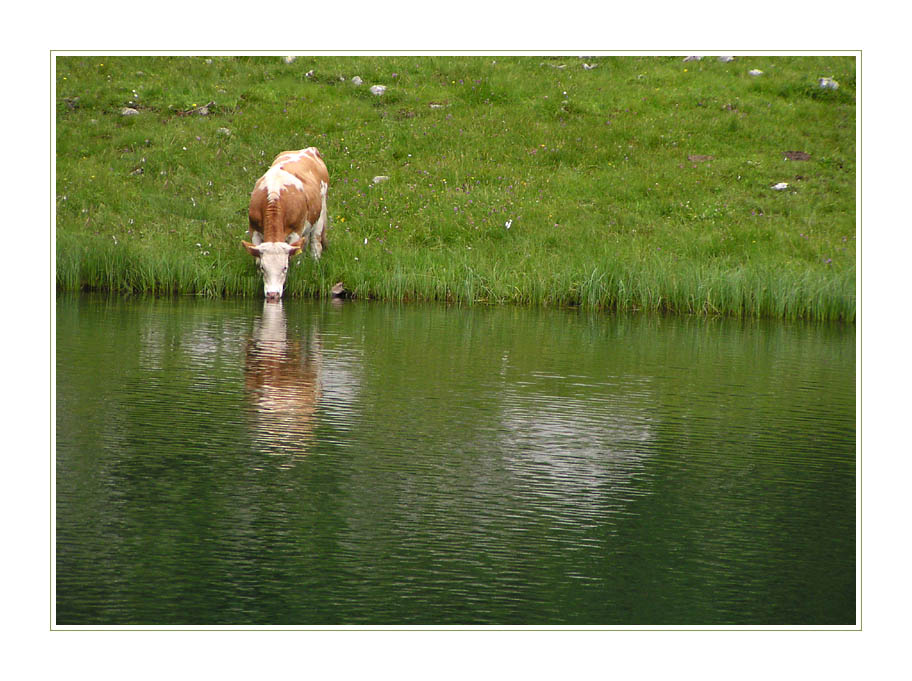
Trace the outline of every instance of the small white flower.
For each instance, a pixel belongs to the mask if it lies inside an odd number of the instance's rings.
[[[365,238],[363,244],[366,245],[367,245],[368,241],[368,238]]]
[[[512,224],[512,219],[510,219],[506,221],[505,225],[506,229],[508,229],[509,230]]]

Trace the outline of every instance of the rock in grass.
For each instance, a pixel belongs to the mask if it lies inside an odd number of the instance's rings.
[[[389,176],[377,175],[379,176],[375,176],[372,180],[372,183],[376,185],[377,184],[388,181],[389,180]]]
[[[376,96],[382,96],[386,90],[386,86],[380,85],[374,85],[370,87],[370,92]]]
[[[726,63],[730,62],[734,60],[734,56],[718,56],[718,61]]]
[[[699,61],[703,58],[701,56],[693,55],[692,56],[688,56],[683,59],[683,62]]]
[[[129,107],[124,107],[121,112],[121,116],[130,116],[137,115],[140,113],[137,109]]]
[[[748,72],[749,75],[754,76],[759,76],[763,74],[763,70],[753,69]]]
[[[356,76],[351,79],[351,81],[354,85],[359,86],[363,83],[363,80],[358,76]]]
[[[788,188],[788,183],[782,182],[772,185],[772,189],[779,191],[780,191],[784,190]]]
[[[838,89],[839,85],[838,82],[831,78],[827,77],[823,77],[818,80],[819,87],[825,89]]]

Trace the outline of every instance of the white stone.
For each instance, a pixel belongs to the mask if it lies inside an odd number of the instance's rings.
[[[373,85],[370,89],[371,93],[377,96],[383,95],[386,90],[386,86],[380,85]]]
[[[780,191],[784,190],[788,188],[788,183],[782,182],[772,185],[772,189],[779,191]]]

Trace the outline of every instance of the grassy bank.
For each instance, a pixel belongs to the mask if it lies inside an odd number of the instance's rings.
[[[501,302],[852,321],[855,316],[855,63],[852,57],[738,57],[727,64],[711,57],[685,63],[681,57],[300,57],[288,64],[281,57],[63,57],[56,58],[57,113],[56,272],[58,289],[262,296],[261,281],[243,247],[249,191],[277,151],[318,146],[331,172],[329,248],[320,262],[298,257],[285,296],[326,296],[338,280],[356,295],[391,300],[446,300],[464,303]],[[821,76],[836,78],[838,90],[819,89]],[[379,98],[367,90],[374,83],[388,86]]]

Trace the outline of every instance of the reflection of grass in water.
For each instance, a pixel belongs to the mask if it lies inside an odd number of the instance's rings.
[[[329,247],[321,262],[298,258],[285,295],[325,296],[340,279],[355,295],[393,300],[446,300],[467,303],[495,302],[854,320],[855,310],[855,154],[854,59],[844,57],[743,57],[725,65],[711,58],[685,63],[679,58],[594,58],[597,68],[584,71],[580,58],[489,57],[316,57],[285,64],[279,57],[158,57],[59,57],[57,63],[57,284],[63,290],[86,288],[212,295],[263,295],[258,274],[241,248],[250,189],[278,151],[313,145],[321,149],[331,172]],[[815,90],[820,74],[833,75],[839,90]],[[216,101],[208,116],[180,113]],[[389,86],[382,98],[366,90],[374,82]],[[809,160],[786,160],[784,151],[805,151]],[[122,118],[119,110],[132,102],[141,114]],[[789,182],[789,191],[770,190],[776,182]],[[752,67],[765,71],[758,79],[746,75]],[[374,175],[388,175],[390,180],[373,186]],[[356,74],[365,81],[359,88],[348,81]]]

